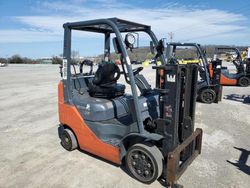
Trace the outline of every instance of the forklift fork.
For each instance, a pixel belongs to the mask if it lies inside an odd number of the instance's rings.
[[[166,162],[168,163],[166,165],[167,171],[166,175],[167,173],[166,181],[170,187],[171,186],[175,184],[175,183],[183,173],[186,169],[192,162],[201,152],[202,138],[202,130],[203,129],[197,128],[195,132],[189,137],[180,145],[173,151],[169,153],[168,154]],[[191,146],[193,149],[192,148],[192,153],[187,160],[181,163],[180,162],[181,153],[184,152],[184,150]]]

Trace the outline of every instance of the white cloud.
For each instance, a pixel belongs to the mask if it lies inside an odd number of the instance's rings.
[[[5,30],[0,30],[0,34],[1,38],[0,39],[0,43],[22,43],[33,42],[52,41],[59,41],[61,40],[61,36],[55,33],[51,32],[35,30],[22,29],[18,30],[12,29],[3,29]]]
[[[205,43],[216,43],[219,38],[221,42],[223,38],[229,42],[230,38],[237,38],[238,36],[250,42],[250,35],[247,31],[247,27],[240,23],[245,21],[248,19],[240,14],[235,14],[220,10],[212,9],[203,9],[186,7],[182,6],[178,8],[177,6],[169,5],[169,7],[161,8],[145,8],[135,7],[126,8],[130,5],[119,3],[115,0],[110,0],[106,1],[102,0],[94,0],[103,6],[97,7],[91,7],[87,4],[90,0],[71,0],[71,3],[67,3],[59,1],[53,2],[43,2],[39,4],[40,8],[52,13],[50,16],[23,16],[15,17],[16,21],[25,24],[29,29],[19,31],[18,29],[15,35],[13,34],[14,30],[10,32],[6,30],[0,30],[0,33],[7,37],[5,39],[1,37],[0,42],[19,42],[49,41],[62,40],[63,38],[63,33],[62,24],[66,22],[87,20],[91,19],[116,17],[146,24],[151,25],[153,30],[159,38],[163,37],[167,37],[167,32],[175,32],[174,39],[178,41],[182,41],[190,39],[199,39],[198,41]],[[31,31],[30,29],[35,29]]]

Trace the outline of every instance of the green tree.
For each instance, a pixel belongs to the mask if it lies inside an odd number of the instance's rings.
[[[52,64],[62,64],[62,59],[58,57],[54,56],[52,59]]]
[[[7,64],[8,62],[9,61],[5,58],[0,58],[0,63],[2,63]]]
[[[16,64],[23,64],[24,62],[21,56],[17,54],[15,55],[13,55],[10,59],[9,63]]]

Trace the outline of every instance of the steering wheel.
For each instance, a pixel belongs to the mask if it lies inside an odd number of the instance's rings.
[[[139,67],[137,68],[136,68],[132,70],[134,75],[136,75],[143,70],[143,67]]]
[[[178,64],[178,61],[175,57],[171,56],[168,61],[169,64]]]
[[[90,70],[89,73],[84,73],[87,75],[91,75],[93,72],[93,61],[87,59],[83,60],[80,64],[79,71],[81,75],[83,72],[83,65],[85,65],[90,66]]]
[[[140,67],[132,69],[133,75],[136,75],[143,70],[143,67]],[[124,71],[121,71],[120,74],[124,74]],[[127,78],[128,77],[128,73],[126,73]]]
[[[119,68],[116,64],[112,63],[102,62],[104,63],[100,64],[95,74],[95,76],[92,82],[96,85],[106,84],[109,83],[116,82],[120,77],[120,70]]]

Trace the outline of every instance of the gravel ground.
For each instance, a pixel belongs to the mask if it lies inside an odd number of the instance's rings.
[[[162,187],[162,185],[157,181],[150,185],[145,185],[135,180],[125,173],[121,168],[108,163],[83,152],[76,150],[72,152],[68,152],[63,149],[59,143],[59,139],[57,135],[58,116],[57,107],[57,85],[60,78],[58,66],[54,65],[12,65],[0,68],[0,149],[0,187],[98,187],[106,188],[149,187]],[[250,87],[246,88],[234,87],[224,87],[223,92],[224,98],[221,103],[208,105],[197,103],[196,118],[196,127],[201,127],[204,131],[204,136],[202,153],[187,170],[180,179],[179,183],[185,185],[186,188],[205,188],[209,187],[224,188],[250,188],[250,158],[250,144],[249,140],[250,136]],[[143,70],[144,74],[150,81],[153,86],[154,80],[154,72],[148,67]],[[241,161],[238,161],[241,155]]]

